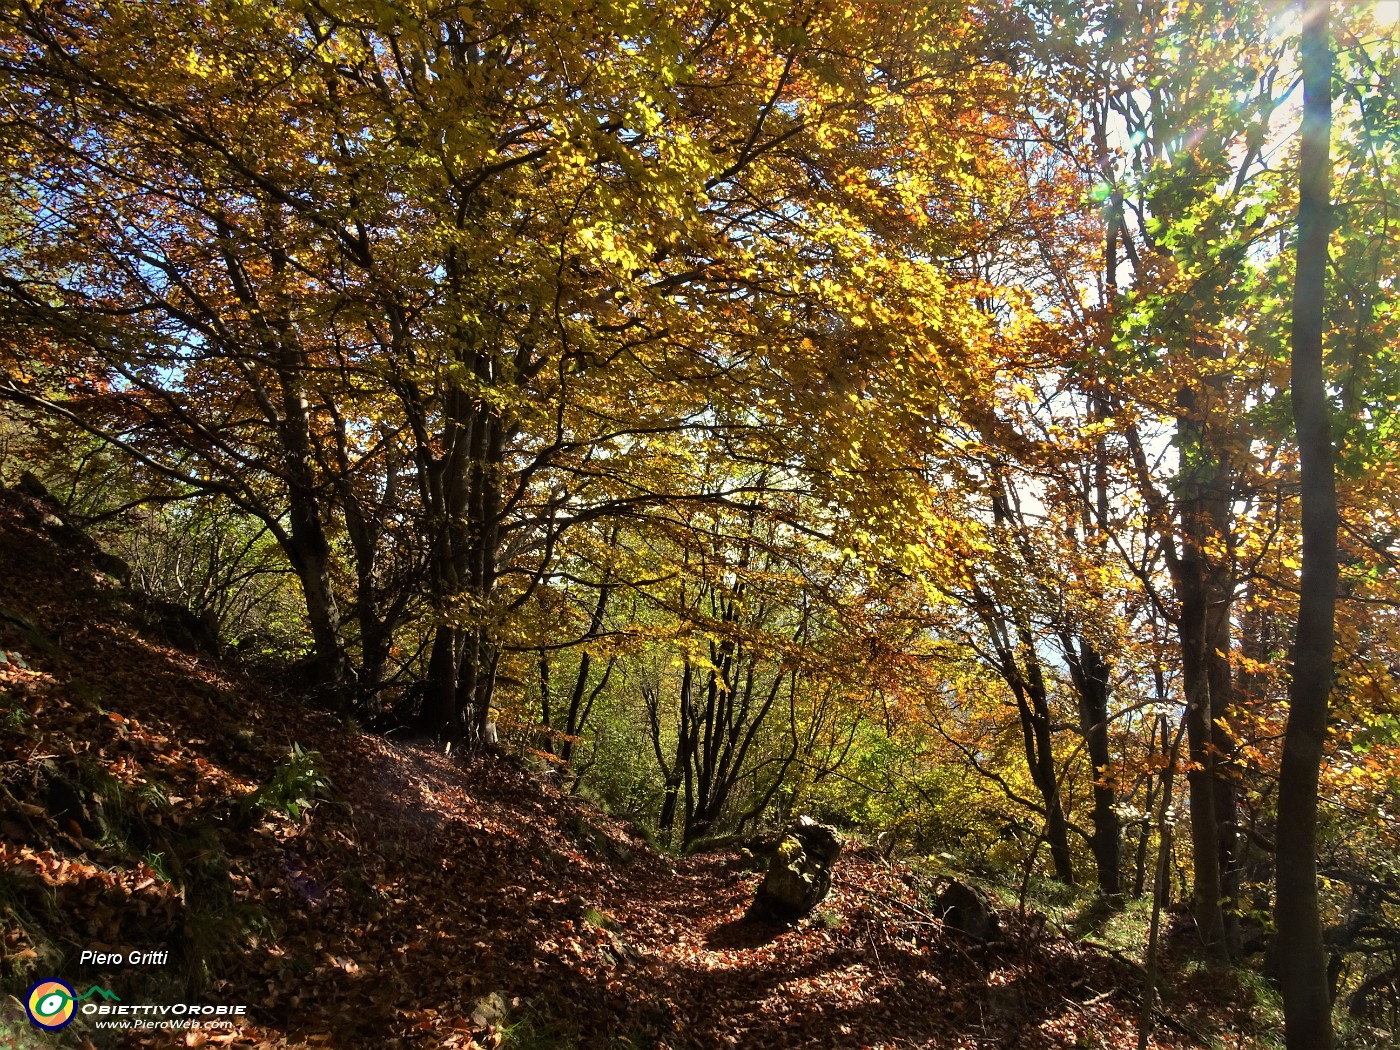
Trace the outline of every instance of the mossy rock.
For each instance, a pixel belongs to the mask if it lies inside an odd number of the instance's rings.
[[[787,828],[775,851],[749,912],[750,917],[774,919],[785,922],[794,922],[813,911],[829,893],[833,867],[846,841],[834,828],[818,823],[807,817],[802,817]]]

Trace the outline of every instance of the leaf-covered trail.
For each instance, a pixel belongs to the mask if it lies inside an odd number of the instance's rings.
[[[302,836],[305,875],[327,899],[310,896],[294,943],[316,970],[297,980],[281,956],[264,977],[271,1009],[311,1008],[338,1045],[369,1039],[432,1046],[492,1041],[471,1019],[472,1005],[493,991],[519,1003],[513,1016],[548,1038],[591,1045],[739,1046],[1038,1047],[1127,1046],[1134,1040],[1136,975],[1120,964],[1045,934],[1037,923],[1008,917],[1003,939],[979,945],[930,918],[906,870],[888,867],[862,850],[848,851],[839,864],[832,895],[815,918],[789,930],[743,921],[758,876],[743,871],[733,853],[671,860],[653,852],[624,825],[543,785],[507,760],[487,759],[464,770],[434,751],[357,736],[336,752],[334,774],[353,806],[353,832]],[[1190,1046],[1193,1041],[1167,1027],[1159,1046]]]

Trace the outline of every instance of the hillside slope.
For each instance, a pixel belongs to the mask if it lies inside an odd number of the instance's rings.
[[[832,894],[817,917],[789,931],[741,921],[757,880],[732,853],[675,859],[656,853],[629,827],[542,783],[511,756],[489,756],[464,767],[436,751],[361,734],[199,651],[196,629],[126,594],[109,561],[37,499],[0,491],[0,910],[1,1046],[186,1045],[384,1047],[554,1046],[1063,1048],[1132,1046],[1141,978],[1129,962],[1049,934],[1039,917],[1003,914],[1001,935],[984,945],[945,927],[928,909],[925,880],[856,847],[841,857]],[[66,979],[81,994],[96,984],[126,1003],[240,1004],[248,1014],[219,1031],[103,1030],[85,1013],[57,1035],[29,1025],[21,1000],[37,978]],[[1174,993],[1187,1012],[1158,1019],[1157,1048],[1203,1046],[1206,1034],[1250,1029],[1251,1019],[1211,977]],[[164,953],[157,965],[90,965],[82,952]]]

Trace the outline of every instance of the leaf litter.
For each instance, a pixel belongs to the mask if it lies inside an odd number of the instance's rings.
[[[510,756],[492,754],[464,764],[433,748],[357,733],[250,673],[161,641],[134,624],[117,585],[44,528],[39,507],[12,493],[0,493],[0,612],[0,697],[8,714],[0,731],[0,877],[5,879],[0,964],[12,1014],[28,981],[72,963],[79,948],[165,948],[173,952],[168,984],[208,1002],[247,1003],[249,1020],[230,1032],[130,1033],[129,1046],[333,1047],[916,1047],[1021,1050],[1135,1046],[1141,978],[1129,962],[1048,933],[1041,918],[1003,910],[1001,937],[984,945],[956,933],[929,911],[928,879],[860,847],[846,850],[820,912],[789,929],[745,920],[758,879],[732,851],[677,858],[653,851],[637,828],[560,791]],[[1242,997],[1216,987],[1166,1003],[1151,1046],[1183,1050],[1229,1028],[1249,1047],[1253,1022]],[[248,807],[296,742],[315,750],[333,792],[292,817]],[[53,784],[72,781],[78,801],[56,817]],[[81,1046],[114,1045],[80,1024],[72,1026]]]

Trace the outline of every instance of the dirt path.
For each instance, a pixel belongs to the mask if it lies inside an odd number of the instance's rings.
[[[671,860],[649,850],[626,826],[557,793],[508,763],[487,760],[464,771],[436,752],[359,736],[335,760],[354,814],[338,832],[289,840],[309,880],[326,899],[306,896],[304,929],[284,939],[286,968],[264,978],[275,994],[265,1008],[289,1018],[302,1011],[300,1032],[325,1032],[336,1046],[367,1039],[383,1045],[467,1046],[494,1038],[471,1019],[473,1004],[494,991],[515,1005],[510,1021],[539,1045],[646,1046],[1036,1048],[1131,1045],[1136,1013],[1132,997],[1122,993],[1134,976],[1116,963],[1012,920],[999,941],[980,945],[928,919],[906,873],[856,850],[842,856],[830,898],[816,916],[791,929],[751,924],[742,918],[758,880],[728,854]],[[1168,1038],[1160,1047],[1192,1046],[1190,1039]]]

